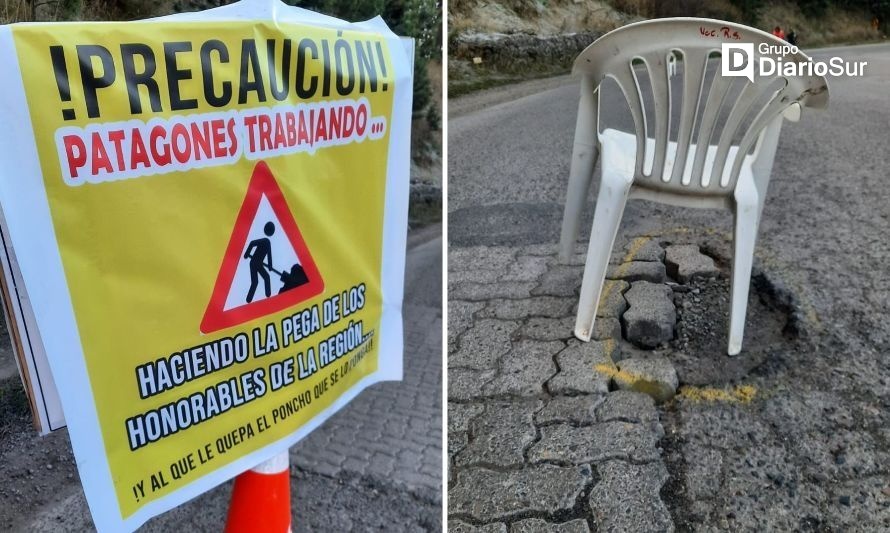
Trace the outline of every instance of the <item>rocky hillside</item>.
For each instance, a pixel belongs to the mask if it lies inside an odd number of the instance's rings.
[[[631,22],[650,18],[684,16],[708,17],[745,23],[767,31],[775,27],[794,28],[799,37],[799,45],[805,48],[832,44],[876,41],[884,38],[887,22],[882,9],[887,10],[886,18],[890,18],[890,7],[882,7],[882,3],[852,0],[780,0],[769,2],[762,0],[681,0],[669,2],[654,0],[450,0],[449,5],[449,94],[454,96],[484,87],[525,79],[568,72],[573,58],[588,44],[604,33]],[[872,21],[877,16],[880,29],[873,28]]]

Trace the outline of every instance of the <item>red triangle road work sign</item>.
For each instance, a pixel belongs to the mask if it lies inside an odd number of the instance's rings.
[[[286,309],[322,293],[324,289],[324,282],[281,191],[267,164],[260,161],[255,168],[237,218],[208,304],[200,326],[200,331],[205,334],[233,326]]]

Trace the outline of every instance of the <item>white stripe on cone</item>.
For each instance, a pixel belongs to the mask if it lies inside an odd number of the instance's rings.
[[[259,464],[250,470],[253,472],[261,474],[277,474],[289,470],[289,451],[285,450],[277,455]]]

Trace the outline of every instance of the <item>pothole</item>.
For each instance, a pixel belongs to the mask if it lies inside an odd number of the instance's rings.
[[[717,278],[692,280],[675,293],[675,303],[677,311],[676,337],[670,342],[667,355],[674,365],[681,384],[696,385],[716,385],[739,381],[780,351],[789,349],[796,339],[798,330],[794,325],[791,309],[781,296],[776,294],[765,275],[760,274],[752,281],[746,314],[744,336],[741,353],[735,356],[727,356],[731,280],[723,268]]]
[[[752,280],[746,312],[744,341],[741,354],[734,356],[727,355],[731,284],[730,261],[710,251],[700,250],[698,245],[666,242],[639,238],[631,242],[643,242],[643,247],[631,247],[623,262],[610,270],[610,278],[630,282],[631,288],[624,295],[628,305],[621,313],[621,349],[613,359],[616,363],[628,358],[643,360],[666,358],[672,370],[659,373],[667,384],[672,371],[676,372],[675,384],[697,386],[718,386],[740,382],[756,369],[769,369],[780,353],[792,351],[801,333],[799,313],[795,313],[794,296],[772,283],[764,273],[756,272]],[[624,376],[633,381],[640,381],[641,376]],[[667,268],[648,267],[663,262]]]
[[[657,397],[644,386],[654,377],[661,386],[688,386],[684,397],[705,400],[713,404],[745,404],[757,394],[756,379],[775,372],[786,354],[798,351],[807,334],[795,296],[764,273],[755,271],[749,291],[742,351],[736,356],[727,355],[731,284],[731,261],[710,250],[691,244],[665,242],[652,239],[645,242],[646,257],[635,257],[634,249],[628,252],[622,264],[612,270],[613,277],[631,281],[631,291],[624,293],[629,307],[621,315],[622,331],[615,357],[610,358],[619,366],[612,373],[611,388],[622,380],[630,382],[632,389]],[[707,502],[695,501],[686,490],[688,457],[685,453],[681,408],[686,402],[668,401],[660,404],[659,417],[665,431],[659,443],[670,476],[660,493],[678,531],[691,530],[695,525],[714,520],[713,510]],[[664,270],[648,267],[649,279],[629,279],[645,270],[631,263],[634,259],[666,264]]]

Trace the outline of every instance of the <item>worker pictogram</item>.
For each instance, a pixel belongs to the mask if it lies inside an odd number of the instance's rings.
[[[200,326],[201,332],[208,333],[246,322],[290,307],[320,294],[324,288],[324,283],[307,245],[276,181],[266,163],[260,161],[255,168],[223,259],[212,294]]]

